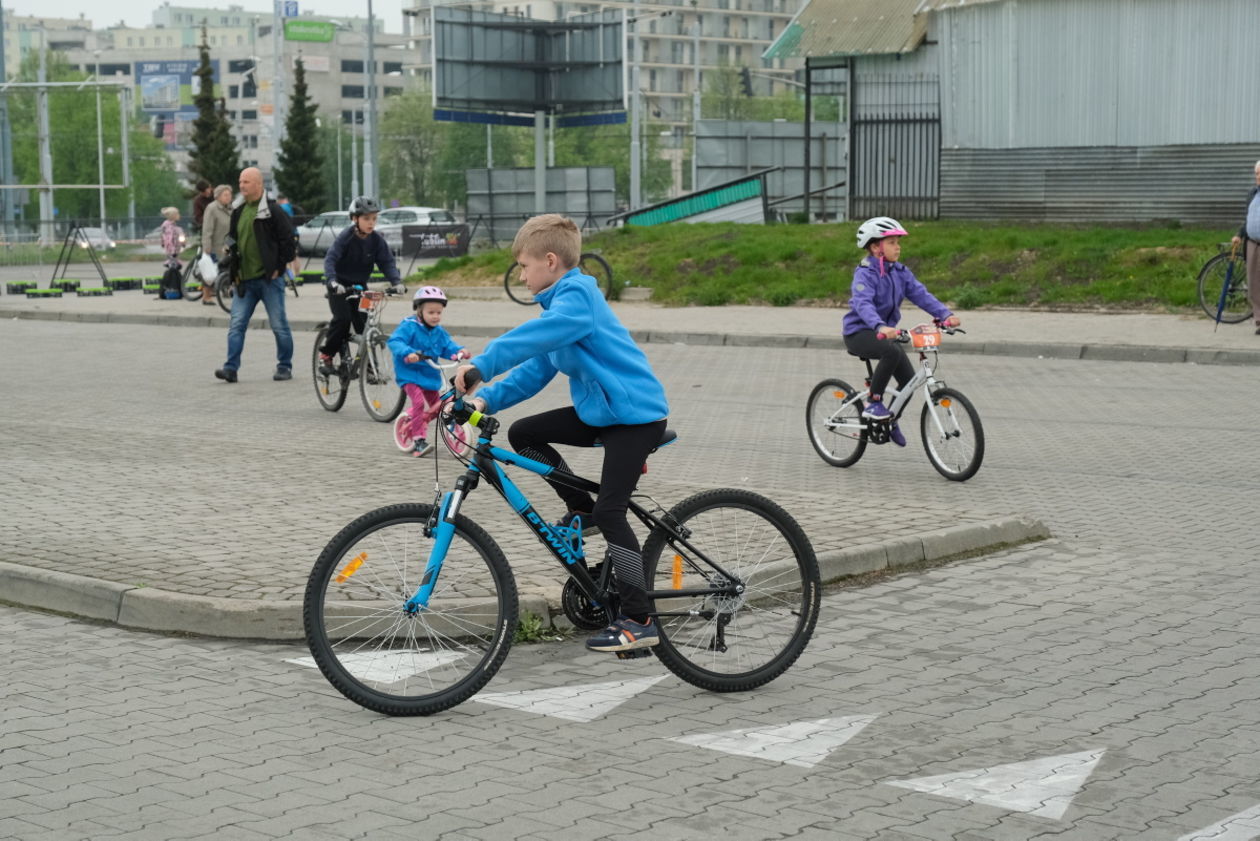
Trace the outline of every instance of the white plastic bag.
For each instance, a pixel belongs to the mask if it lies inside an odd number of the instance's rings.
[[[198,268],[200,276],[204,282],[209,283],[217,276],[217,267],[215,262],[209,254],[202,254],[198,262]]]

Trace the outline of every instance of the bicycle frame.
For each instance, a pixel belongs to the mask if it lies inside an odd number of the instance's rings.
[[[936,348],[919,349],[920,366],[913,376],[904,386],[897,390],[889,388],[888,392],[894,392],[894,397],[888,406],[893,422],[899,421],[913,397],[914,393],[923,388],[929,393],[945,385],[936,378],[934,360],[937,352]],[[871,363],[867,360],[868,374],[865,387],[859,392],[847,396],[841,406],[827,423],[828,428],[835,430],[846,428],[853,428],[861,435],[871,428],[871,422],[859,417],[856,421],[837,419],[839,415],[856,401],[865,401],[870,395],[869,380],[871,373]],[[937,414],[935,406],[930,400],[925,403],[939,434],[945,435],[946,431]]]
[[[576,475],[493,445],[484,433],[480,436],[469,469],[455,481],[455,489],[444,493],[425,529],[435,537],[419,587],[403,608],[410,615],[424,610],[436,584],[455,531],[455,521],[463,501],[483,477],[498,492],[592,602],[603,605],[607,603],[610,565],[605,566],[598,583],[584,565],[585,555],[581,541],[574,541],[540,516],[528,499],[503,470],[500,463],[517,467],[578,489],[598,494],[599,485]],[[644,508],[631,498],[628,508],[647,528],[664,530],[674,548],[690,554],[689,563],[702,562],[729,583],[721,587],[651,591],[646,592],[649,599],[689,596],[739,596],[745,588],[743,582],[691,545],[683,531]],[[476,427],[483,416],[475,412],[469,422]],[[681,614],[661,611],[650,614],[655,617]],[[449,393],[443,397],[443,403],[450,397]]]

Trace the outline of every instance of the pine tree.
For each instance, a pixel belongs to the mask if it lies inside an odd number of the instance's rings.
[[[306,214],[316,214],[324,210],[324,186],[319,136],[316,123],[317,106],[313,105],[308,95],[303,62],[300,58],[295,61],[293,90],[285,123],[285,134],[278,151],[275,178],[279,191]]]
[[[240,170],[239,158],[235,140],[231,135],[223,100],[219,99],[217,108],[214,93],[213,71],[211,67],[206,28],[203,23],[199,66],[195,73],[199,81],[198,92],[194,99],[199,114],[194,121],[193,150],[189,157],[189,168],[193,175],[202,177],[214,185],[236,183]]]

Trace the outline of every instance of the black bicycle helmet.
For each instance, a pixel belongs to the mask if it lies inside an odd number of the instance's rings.
[[[365,196],[361,196],[354,199],[349,208],[349,213],[352,218],[362,215],[380,213],[380,207],[376,200],[370,197]]]

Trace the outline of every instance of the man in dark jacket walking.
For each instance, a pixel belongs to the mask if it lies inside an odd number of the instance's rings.
[[[1235,248],[1242,246],[1247,275],[1249,301],[1256,327],[1255,333],[1260,336],[1260,161],[1256,162],[1254,170],[1256,185],[1249,194],[1245,219],[1237,234],[1233,238],[1233,244]]]
[[[288,380],[292,378],[293,339],[285,312],[285,269],[295,256],[294,234],[290,218],[276,203],[265,196],[262,174],[259,169],[251,167],[243,170],[239,178],[240,197],[233,204],[228,236],[231,244],[225,248],[235,289],[228,333],[228,358],[223,367],[215,371],[215,376],[229,383],[236,383],[248,324],[259,301],[263,303],[276,341],[277,365],[273,380]]]

